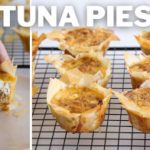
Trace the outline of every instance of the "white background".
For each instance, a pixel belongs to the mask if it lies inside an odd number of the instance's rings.
[[[58,10],[58,21],[59,19],[61,14],[64,7],[64,6],[69,5],[74,6],[78,18],[81,25],[84,25],[86,18],[86,6],[91,5],[97,5],[105,7],[109,5],[117,6],[120,5],[131,5],[135,7],[141,5],[149,5],[150,7],[150,1],[148,0],[131,0],[133,1],[127,0],[98,0],[100,1],[96,0],[33,0],[32,4],[35,5],[44,5],[50,8],[50,6],[54,5],[57,6]],[[132,46],[139,46],[137,42],[134,37],[134,35],[138,34],[143,30],[145,30],[145,28],[142,28],[136,27],[135,26],[131,28],[120,28],[116,27],[112,28],[119,37],[120,39],[120,41],[111,43],[111,46],[127,46],[125,47]],[[48,32],[53,29],[49,26],[45,26],[44,28],[39,28],[35,26],[33,27],[33,31],[38,31],[39,34],[43,32]],[[48,40],[41,44],[41,46],[55,46],[56,44],[56,42],[52,42]],[[100,22],[96,25],[106,27],[105,22],[107,20],[103,20]],[[134,14],[133,16],[134,10],[132,14],[131,13],[131,18],[134,16]]]

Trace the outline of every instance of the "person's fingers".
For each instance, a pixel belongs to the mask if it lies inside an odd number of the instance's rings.
[[[6,49],[3,43],[2,42],[1,40],[0,42],[0,64],[6,60],[10,60]]]
[[[6,49],[3,43],[2,42],[1,40],[0,42],[0,71],[8,73],[12,75],[13,75],[13,66],[12,62],[11,62]]]

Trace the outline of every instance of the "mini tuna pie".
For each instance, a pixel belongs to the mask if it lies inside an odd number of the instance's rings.
[[[20,38],[20,39],[22,42],[25,52],[30,52],[30,29],[28,28],[22,27],[18,27],[20,28],[13,28],[13,29],[17,34]]]
[[[140,88],[134,90],[128,91],[122,93],[114,92],[115,94],[119,99],[122,105],[127,111],[129,116],[129,120],[133,126],[134,127],[139,130],[146,133],[150,133],[150,80],[148,80],[144,82]]]
[[[142,55],[141,54],[137,56],[132,54],[126,53],[125,54],[125,60],[127,68],[128,71],[131,77],[131,80],[133,88],[137,88],[140,87],[140,86],[144,81],[149,79],[150,77],[150,56],[146,56]]]
[[[37,54],[38,48],[38,47],[42,41],[46,39],[46,36],[43,32],[39,37],[38,34],[35,32],[33,32],[32,35],[32,83],[34,82],[35,74],[35,62],[34,61]],[[33,96],[38,92],[39,88],[35,85],[33,84],[32,91],[32,96]]]
[[[143,32],[139,35],[135,36],[135,37],[141,46],[142,49],[145,54],[150,55],[150,31],[145,31]]]
[[[99,54],[94,53],[84,54],[82,52],[82,54],[75,56],[77,57],[73,57],[70,55],[63,55],[51,54],[46,56],[45,58],[46,62],[53,64],[57,69],[61,76],[61,80],[62,80],[67,83],[70,83],[75,84],[79,82],[80,83],[84,82],[85,80],[88,82],[96,82],[100,84],[101,86],[106,87],[107,84],[111,76],[111,63],[109,59],[107,58],[105,58]]]
[[[102,123],[104,119],[106,110],[112,94],[112,92],[110,89],[106,89],[101,87],[97,84],[87,84],[86,86],[78,85],[68,85],[61,81],[57,79],[50,79],[50,81],[47,94],[47,100],[48,106],[50,109],[53,115],[56,119],[62,128],[70,132],[88,132],[93,131],[99,127]]]
[[[51,32],[47,34],[47,37],[50,39],[59,41],[60,45],[60,49],[65,50],[65,53],[70,54],[74,56],[78,55],[79,53],[96,52],[98,51],[102,53],[103,54],[105,54],[110,42],[113,41],[118,40],[118,37],[111,31],[107,29],[101,28],[93,28],[81,27],[83,28],[78,28],[63,30],[56,30]]]
[[[12,67],[12,68],[10,67],[11,65],[9,61],[6,61],[1,64],[0,65],[0,110],[4,111],[8,111],[14,108],[15,106],[14,97],[16,86],[16,81],[17,79],[15,75],[16,67]]]

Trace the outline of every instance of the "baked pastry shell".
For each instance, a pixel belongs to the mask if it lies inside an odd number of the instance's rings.
[[[149,73],[145,71],[136,71],[131,68],[132,66],[141,62],[145,59],[150,59],[150,57],[148,56],[141,55],[141,54],[137,56],[129,53],[127,51],[124,56],[125,58],[126,65],[129,75],[130,73],[131,81],[133,89],[139,88],[142,83],[150,78],[150,73]]]
[[[87,54],[81,54],[76,56],[75,58],[70,55],[53,55],[55,54],[45,56],[45,59],[47,63],[50,63],[54,65],[57,69],[61,76],[61,80],[66,83],[68,84],[85,83],[85,81],[88,82],[95,82],[99,84],[101,86],[106,87],[111,77],[111,62],[108,58],[104,58],[104,57],[96,53],[91,53]],[[96,73],[95,74],[91,74],[83,72],[82,72],[77,68],[72,69],[68,70],[68,69],[62,66],[65,60],[78,60],[78,58],[81,58],[85,56],[90,57],[92,57],[98,59],[106,69],[106,71],[105,76],[100,70]]]
[[[97,29],[103,32],[106,32],[110,36],[99,44],[92,46],[83,46],[82,44],[78,46],[75,44],[72,46],[71,46],[64,40],[65,36],[66,33],[67,35],[67,32],[72,31],[79,29],[81,28],[73,28],[75,29],[60,30],[56,30],[51,32],[47,34],[47,38],[53,40],[57,40],[59,43],[60,50],[61,49],[65,51],[65,54],[69,54],[73,56],[75,56],[81,53],[95,52],[99,52],[103,54],[101,55],[105,55],[106,52],[108,48],[111,41],[115,41],[119,40],[119,39],[116,34],[112,31],[107,29],[101,28],[93,28],[93,30],[96,30]],[[83,29],[87,29],[89,28],[84,28],[83,26]]]
[[[88,88],[99,90],[100,93],[104,94],[103,104],[102,105],[98,105],[94,108],[89,110],[82,113],[72,113],[70,112],[66,109],[53,103],[52,102],[53,96],[60,90],[67,87],[69,85],[67,85],[63,82],[57,79],[50,79],[50,81],[47,93],[47,100],[48,106],[52,113],[53,114],[60,125],[61,127],[67,131],[72,132],[88,132],[93,131],[99,127],[102,123],[104,119],[106,110],[107,110],[107,106],[110,100],[111,94],[112,93],[111,90],[108,90],[101,87],[95,84],[90,86],[88,85],[87,84]]]
[[[39,91],[39,87],[38,86],[34,84],[35,74],[35,63],[36,62],[32,61],[32,96],[35,96],[38,92]]]
[[[119,100],[122,105],[123,108],[127,111],[130,123],[134,126],[133,127],[145,133],[150,133],[150,106],[143,106],[141,107],[139,106],[134,102],[128,98],[124,95],[126,92],[121,93],[117,92],[114,91],[114,92],[116,96]]]
[[[43,32],[39,37],[37,33],[37,32],[33,32],[32,35],[32,96],[34,96],[38,93],[39,89],[39,87],[38,86],[33,84],[35,77],[35,58],[37,54],[38,50],[38,48],[41,42],[46,39],[46,36]]]
[[[134,37],[137,39],[135,40],[137,40],[141,47],[143,52],[148,55],[150,55],[150,40],[149,40],[145,38],[141,36],[143,35],[138,35]]]
[[[46,39],[46,34],[44,33],[42,33],[39,37],[36,32],[33,32],[32,35],[32,59],[34,60],[37,54],[38,50],[38,48],[41,42]]]

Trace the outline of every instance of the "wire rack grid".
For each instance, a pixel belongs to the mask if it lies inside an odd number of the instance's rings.
[[[49,82],[49,78],[55,78],[53,77],[59,78],[59,75],[54,67],[50,64],[46,64],[43,58],[46,54],[52,53],[54,54],[62,52],[56,48],[40,48],[36,61],[36,73],[35,82],[40,88],[39,92],[33,99],[33,129],[32,127],[33,132],[32,137],[33,135],[33,144],[32,148],[35,150],[150,150],[150,134],[144,134],[137,130],[132,127],[129,122],[127,113],[121,106],[118,100],[115,96],[112,96],[107,112],[105,116],[105,119],[100,129],[96,131],[89,133],[77,133],[73,134],[65,131],[60,127],[51,113],[48,109],[46,102],[46,97],[47,87]],[[112,61],[112,77],[107,87],[117,91],[122,91],[131,89],[130,78],[125,66],[123,58],[123,55],[126,50],[130,51],[132,53],[139,53],[139,48],[110,48],[107,53],[107,57],[109,57]]]

